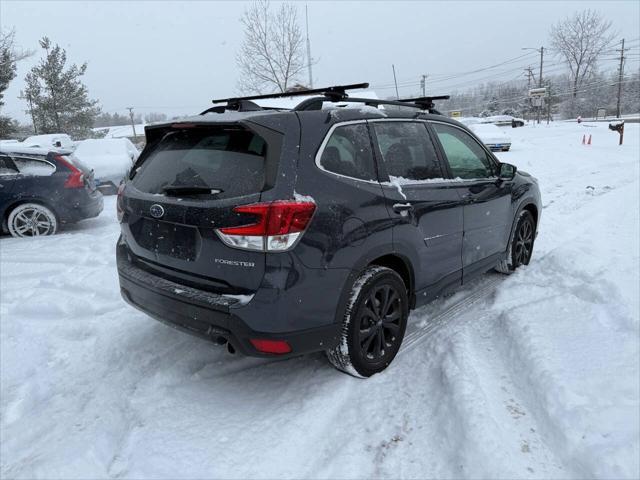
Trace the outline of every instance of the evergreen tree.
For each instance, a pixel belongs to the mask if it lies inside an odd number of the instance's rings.
[[[29,56],[32,53],[28,51],[23,51],[16,47],[14,39],[16,34],[13,29],[4,32],[0,31],[0,109],[4,104],[4,94],[10,83],[16,77],[16,66],[17,62]],[[6,116],[0,116],[0,138],[5,138],[15,133],[17,122]]]
[[[97,100],[93,100],[89,98],[86,86],[82,83],[81,78],[86,72],[87,64],[66,66],[67,57],[64,49],[54,44],[45,36],[40,42],[41,47],[46,51],[46,55],[25,77],[26,87],[22,95],[27,101],[30,107],[30,113],[39,133],[67,133],[72,136],[80,138],[88,136],[96,118],[100,111]]]

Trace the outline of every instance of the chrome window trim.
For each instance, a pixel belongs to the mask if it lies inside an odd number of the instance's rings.
[[[333,133],[338,127],[360,124],[367,124],[367,120],[352,120],[336,123],[331,126],[321,144],[315,158],[315,164],[319,170],[325,173],[355,181],[379,185],[381,183],[377,180],[367,180],[349,176],[341,174],[328,170],[321,165],[320,161],[327,144]],[[375,164],[375,156],[372,150],[372,158]]]
[[[463,183],[463,180],[457,180],[442,177],[442,181],[423,181],[417,180],[404,183],[402,186],[442,186],[444,185],[449,186],[452,184],[458,184]],[[402,122],[421,123],[426,125],[428,121],[424,119],[412,119],[398,118],[386,119],[383,118],[379,119],[373,119],[368,122]],[[395,185],[388,181],[381,181],[380,184],[386,186],[396,189]],[[427,135],[430,137],[430,131],[426,130]],[[434,143],[433,147],[437,150],[437,147]],[[439,122],[443,124],[447,122]],[[405,179],[409,181],[413,179]],[[433,139],[429,138],[433,142]],[[435,178],[430,180],[436,180]]]
[[[21,159],[40,162],[47,164],[53,168],[52,173],[45,176],[49,176],[54,174],[57,172],[57,168],[55,164],[49,161],[45,158],[33,156],[18,154],[13,155],[15,156],[8,155],[15,164],[16,159]],[[19,171],[18,174],[20,175],[23,173]]]

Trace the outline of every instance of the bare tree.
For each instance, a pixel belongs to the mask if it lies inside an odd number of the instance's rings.
[[[240,70],[240,79],[237,85],[241,91],[249,93],[261,93],[267,91],[274,91],[285,92],[294,83],[306,66],[303,44],[303,37],[298,22],[297,8],[293,4],[283,3],[274,13],[268,0],[257,0],[244,12],[241,21],[245,28],[245,37],[239,53],[235,59]]]
[[[595,71],[598,59],[601,55],[612,43],[615,35],[610,32],[611,22],[604,19],[598,12],[587,9],[561,21],[551,28],[551,41],[558,54],[563,57],[570,68],[574,100],[577,95],[579,88]]]

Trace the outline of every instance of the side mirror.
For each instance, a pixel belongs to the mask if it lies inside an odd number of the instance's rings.
[[[500,166],[499,174],[499,178],[502,180],[511,180],[514,178],[517,171],[517,167],[513,165],[506,163],[501,163]]]

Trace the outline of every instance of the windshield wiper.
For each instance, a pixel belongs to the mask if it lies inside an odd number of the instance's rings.
[[[223,192],[224,190],[218,188],[214,188],[202,186],[191,186],[168,185],[162,188],[162,190],[165,194],[170,195],[196,195],[209,194],[213,195],[218,194]]]

